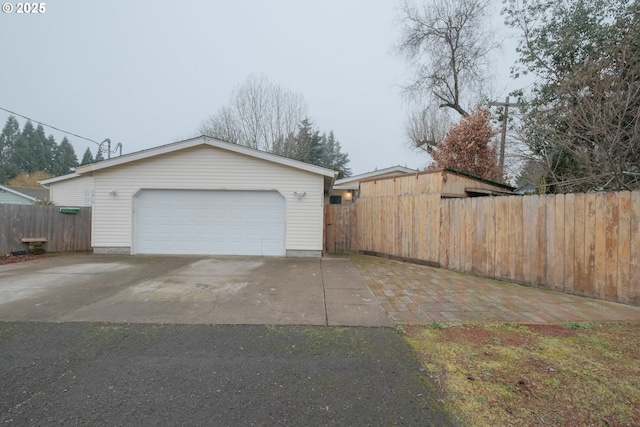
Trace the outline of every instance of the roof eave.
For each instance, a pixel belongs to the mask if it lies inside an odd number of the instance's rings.
[[[333,179],[337,173],[334,170],[314,165],[265,152],[203,136],[198,137],[161,146],[105,160],[99,162],[77,167],[75,173],[82,174],[90,172],[112,167],[139,160],[141,160],[204,144],[214,147],[234,152],[256,158],[270,161],[290,167],[325,176]]]
[[[53,183],[65,180],[76,178],[80,176],[80,174],[76,172],[74,172],[69,174],[38,181],[38,183],[44,186]]]
[[[37,199],[36,198],[25,194],[14,190],[5,186],[0,185],[0,189],[2,189],[2,190],[13,194],[31,201],[37,201]]]

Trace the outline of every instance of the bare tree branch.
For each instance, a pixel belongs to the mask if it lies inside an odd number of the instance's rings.
[[[278,85],[271,83],[263,76],[251,75],[243,84],[237,87],[232,93],[229,105],[220,108],[217,113],[204,120],[198,129],[200,133],[226,141],[265,151],[272,152],[277,141],[284,141],[288,136],[296,131],[298,126],[307,115],[307,105],[302,95],[285,89]]]
[[[489,54],[499,46],[486,22],[489,0],[434,0],[419,7],[405,0],[401,8],[401,21],[403,28],[401,39],[395,50],[414,67],[414,79],[405,88],[405,93],[411,98],[421,100],[423,104],[425,98],[431,98],[441,107],[449,108],[466,117],[469,113],[464,106],[463,90],[470,95],[477,91],[485,80]],[[473,103],[478,103],[476,98]]]
[[[443,140],[450,125],[450,119],[446,113],[434,107],[427,106],[411,111],[404,125],[405,131],[405,135],[411,148],[421,150],[431,154],[435,148]]]

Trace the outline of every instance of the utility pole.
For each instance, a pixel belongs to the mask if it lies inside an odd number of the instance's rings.
[[[502,178],[504,175],[504,164],[505,154],[506,134],[508,122],[508,111],[509,107],[519,107],[519,103],[510,103],[510,97],[506,96],[505,102],[490,102],[488,106],[495,106],[504,107],[503,121],[501,141],[499,163],[500,173]]]

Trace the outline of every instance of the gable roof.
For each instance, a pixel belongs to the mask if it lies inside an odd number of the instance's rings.
[[[39,181],[37,182],[42,185],[46,185],[57,182],[74,178],[81,176],[80,174],[73,172],[72,173],[55,177]]]
[[[330,187],[336,175],[336,171],[296,160],[235,144],[222,141],[209,137],[203,135],[193,138],[164,145],[88,164],[77,167],[73,173],[45,180],[39,182],[44,185],[64,180],[76,178],[84,174],[125,164],[201,145],[205,145],[233,152],[255,158],[272,162],[304,171],[321,175],[325,177],[325,187]]]
[[[483,182],[487,184],[502,188],[513,192],[516,188],[510,185],[490,180],[474,175],[464,172],[449,168],[445,168],[441,170],[448,172]]]
[[[376,177],[389,174],[400,175],[417,173],[420,171],[404,167],[398,165],[361,174],[352,176],[347,178],[343,178],[335,181],[333,188],[336,189],[358,189],[360,181],[377,178]]]
[[[500,189],[502,190],[496,190],[502,193],[514,193],[515,187],[506,184],[485,179],[475,175],[449,168],[442,168],[440,169],[432,169],[419,172],[415,174],[416,177],[426,175],[439,174],[437,173],[443,174],[443,178],[447,174],[451,174],[471,179],[472,180],[481,182]],[[378,178],[369,178],[365,180],[361,180],[361,182],[371,182],[387,180],[406,177],[406,175],[400,175],[398,176],[390,176]],[[472,190],[479,190],[475,188],[465,188],[466,193]]]
[[[45,189],[32,188],[20,187],[12,187],[0,185],[0,190],[5,191],[34,202],[39,199],[47,199],[49,196],[49,190]]]

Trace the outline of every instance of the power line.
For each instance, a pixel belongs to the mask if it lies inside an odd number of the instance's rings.
[[[39,121],[9,110],[2,107],[0,107],[0,111],[1,110],[23,118],[49,128],[54,129],[63,133],[79,138],[92,142],[99,146],[102,145],[98,142],[89,138],[84,137],[71,132],[66,131]]]

